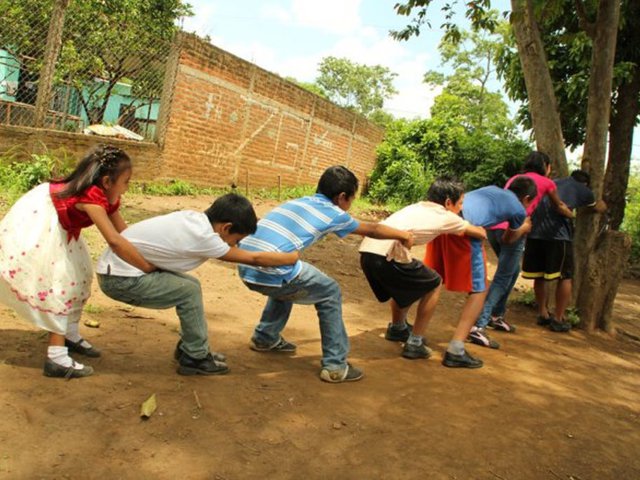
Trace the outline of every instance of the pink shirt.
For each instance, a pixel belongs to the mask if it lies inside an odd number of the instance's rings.
[[[505,189],[509,187],[514,180],[516,178],[520,176],[526,176],[532,179],[536,185],[537,189],[537,194],[526,209],[527,216],[531,216],[542,199],[550,192],[555,191],[557,187],[554,181],[547,177],[534,172],[527,172],[527,173],[516,175],[510,178],[505,185]],[[509,227],[507,221],[490,228],[492,230],[501,229],[505,230]]]

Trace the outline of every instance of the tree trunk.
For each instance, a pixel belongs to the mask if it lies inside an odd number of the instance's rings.
[[[567,176],[568,170],[560,118],[555,94],[538,25],[535,19],[531,0],[511,0],[512,11],[511,22],[515,36],[529,101],[529,107],[538,150],[548,154],[552,161],[554,172],[559,176]]]
[[[598,9],[593,42],[587,110],[587,126],[582,168],[591,175],[591,186],[597,198],[601,197],[603,189],[604,171],[610,113],[613,69],[620,8],[620,0],[600,0]],[[574,282],[576,304],[581,316],[581,326],[589,331],[608,323],[608,319],[601,315],[609,315],[611,309],[605,306],[609,297],[615,298],[617,287],[615,280],[618,272],[614,272],[609,253],[605,247],[611,246],[608,239],[611,235],[598,236],[598,215],[579,211],[574,245],[575,249],[576,267]]]
[[[626,203],[625,195],[627,190],[630,170],[631,153],[633,141],[634,129],[636,119],[640,113],[640,68],[636,65],[633,70],[633,75],[631,81],[625,83],[619,87],[616,103],[616,110],[612,116],[609,131],[610,138],[608,159],[604,184],[604,199],[608,206],[609,224],[611,229],[618,230],[623,220]]]
[[[589,259],[582,271],[581,287],[577,303],[579,314],[581,321],[579,326],[589,331],[597,329],[610,333],[614,333],[614,326],[611,317],[614,301],[616,297],[619,285],[627,264],[631,248],[631,239],[626,233],[615,231],[606,231],[601,234],[596,243],[595,249],[590,253]]]
[[[70,0],[56,0],[51,16],[47,40],[42,67],[39,75],[40,79],[35,104],[34,123],[33,127],[40,128],[44,127],[46,116],[50,102],[56,63],[58,59],[62,41],[62,35],[66,10]]]

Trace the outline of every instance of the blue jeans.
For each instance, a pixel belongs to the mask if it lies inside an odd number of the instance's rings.
[[[284,328],[290,316],[293,304],[315,305],[319,321],[322,346],[322,366],[330,370],[340,370],[346,367],[349,348],[349,341],[342,317],[342,298],[340,288],[336,281],[308,263],[302,262],[302,268],[298,276],[290,281],[278,287],[246,283],[249,289],[260,293],[269,297],[261,317],[260,322],[256,327],[253,336],[254,341],[266,344],[272,344],[278,341]]]
[[[520,271],[520,265],[524,250],[525,238],[524,236],[511,244],[506,244],[502,243],[502,237],[505,230],[487,230],[489,242],[498,258],[498,264],[492,281],[485,300],[483,309],[476,322],[476,327],[483,328],[488,325],[491,316],[505,316],[507,300],[518,278]]]

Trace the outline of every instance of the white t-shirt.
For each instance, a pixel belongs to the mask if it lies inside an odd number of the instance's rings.
[[[176,272],[186,272],[196,268],[209,259],[222,257],[228,252],[230,248],[213,229],[207,217],[204,213],[192,211],[179,211],[164,215],[150,218],[130,226],[121,233],[125,238],[131,242],[147,261],[161,269]],[[107,248],[103,253],[97,263],[96,273],[130,277],[143,276],[144,272],[126,262],[116,255],[111,249]]]
[[[423,245],[428,243],[439,235],[451,233],[458,234],[465,230],[469,223],[454,213],[446,209],[440,204],[425,201],[409,205],[388,217],[380,223],[397,229],[411,231],[414,236],[414,245]],[[358,251],[372,253],[387,257],[388,260],[393,260],[399,263],[407,263],[411,261],[411,253],[396,240],[382,240],[365,237]]]

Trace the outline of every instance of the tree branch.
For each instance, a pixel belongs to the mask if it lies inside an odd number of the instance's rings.
[[[592,40],[595,39],[596,30],[594,22],[589,21],[587,17],[585,8],[582,0],[574,0],[575,5],[580,27],[583,29]]]

